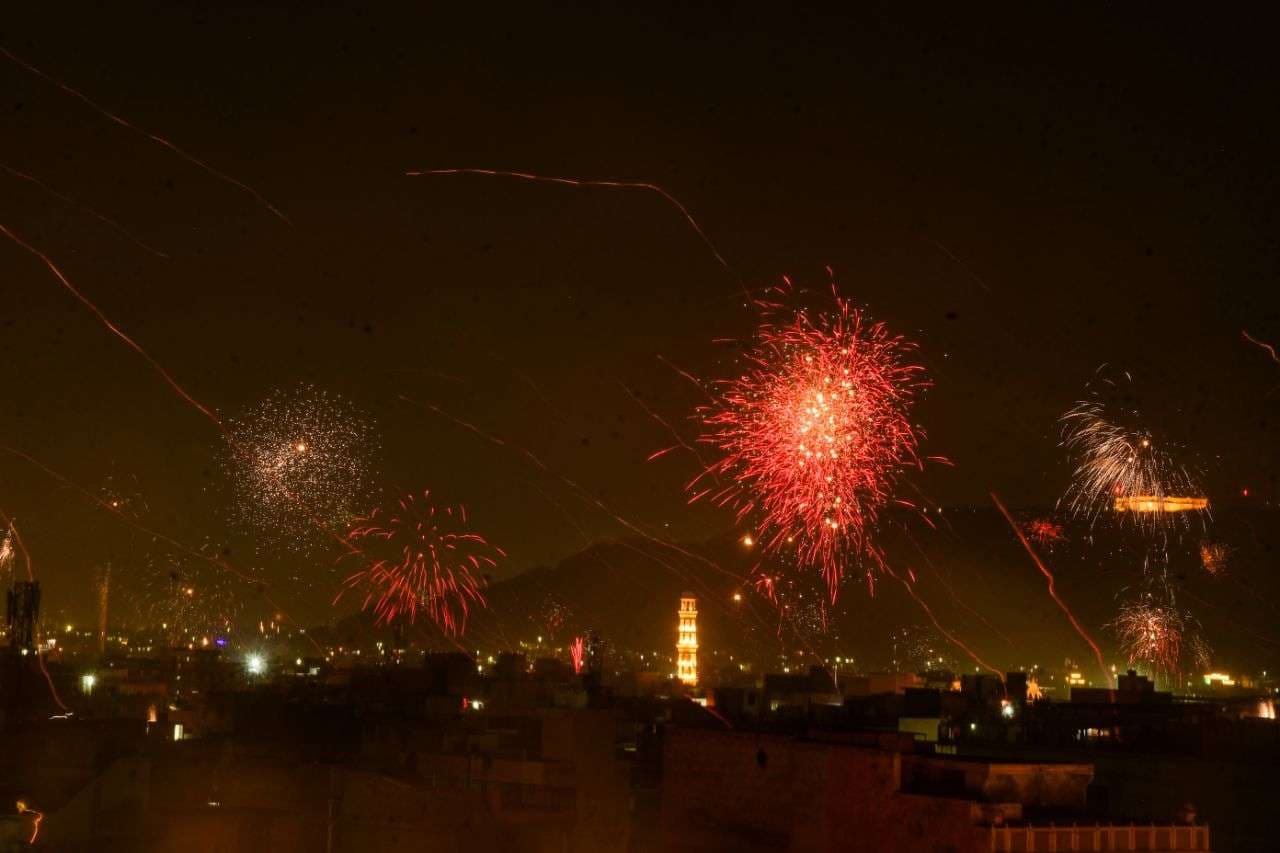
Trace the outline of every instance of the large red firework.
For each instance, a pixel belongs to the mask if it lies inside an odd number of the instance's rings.
[[[1190,613],[1177,607],[1168,595],[1163,596],[1146,593],[1122,606],[1119,614],[1113,625],[1122,650],[1130,665],[1145,665],[1154,677],[1175,686],[1188,669],[1208,668],[1210,657],[1209,647],[1200,634],[1198,623]]]
[[[893,499],[893,486],[904,468],[919,467],[918,436],[908,416],[916,395],[926,384],[922,368],[907,361],[915,346],[865,318],[832,288],[835,310],[814,314],[769,302],[740,377],[721,383],[712,403],[698,410],[705,431],[699,440],[717,447],[721,457],[690,485],[694,501],[709,495],[717,504],[735,507],[739,520],[752,524],[765,551],[794,547],[801,563],[819,566],[833,600],[847,565],[870,557],[869,566],[879,564],[879,554],[868,535],[882,508]],[[720,483],[710,489],[697,485],[709,479]]]
[[[381,625],[405,617],[412,623],[422,611],[448,635],[462,635],[471,604],[484,605],[481,576],[505,557],[504,551],[468,529],[465,508],[432,505],[428,491],[419,496],[411,493],[386,509],[376,508],[366,517],[358,519],[346,538],[360,552],[352,558],[362,560],[362,568],[347,579],[343,589],[362,588],[365,592],[362,609],[372,609]]]

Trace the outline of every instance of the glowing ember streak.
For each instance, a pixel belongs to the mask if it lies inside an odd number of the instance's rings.
[[[869,557],[872,567],[881,561],[869,535],[881,508],[891,500],[898,476],[905,468],[920,467],[917,433],[908,416],[917,393],[927,385],[920,368],[905,361],[914,347],[849,306],[832,287],[835,310],[812,317],[802,309],[775,319],[778,306],[758,303],[766,311],[740,377],[720,383],[714,402],[697,410],[705,431],[699,440],[718,449],[721,457],[689,485],[690,492],[707,475],[723,476],[726,485],[709,493],[715,503],[735,507],[739,522],[751,519],[761,545],[770,553],[791,540],[802,562],[820,567],[833,601],[848,560]]]
[[[406,175],[411,177],[457,175],[471,175],[513,178],[522,180],[571,186],[647,190],[658,194],[679,211],[686,221],[708,247],[719,264],[727,270],[731,270],[730,266],[693,216],[681,202],[660,186],[653,183],[610,180],[592,180],[541,175],[527,172],[478,168],[451,168],[447,169],[417,170],[407,171]]]
[[[433,412],[496,446],[507,448],[533,464],[537,469],[561,482],[582,501],[596,508],[625,528],[646,540],[671,550],[683,556],[699,562],[735,580],[742,580],[740,576],[723,568],[716,562],[651,533],[626,517],[615,512],[598,497],[573,480],[551,468],[530,450],[484,430],[472,423],[461,419],[434,404],[415,400],[404,395],[398,395],[401,400]]]
[[[1015,534],[1039,570],[1046,578],[1048,592],[1050,596],[1066,616],[1077,633],[1092,649],[1100,671],[1103,675],[1104,683],[1110,684],[1110,675],[1104,663],[1099,646],[1080,624],[1073,613],[1056,593],[1056,582],[1054,577],[1034,550],[1022,530],[996,494],[992,492],[990,496],[996,506],[1009,523]]]
[[[1143,426],[1132,403],[1111,406],[1096,392],[1088,399],[1080,402],[1062,416],[1062,443],[1073,458],[1073,479],[1063,499],[1071,512],[1094,522],[1110,508],[1147,529],[1158,528],[1170,522],[1180,513],[1205,511],[1208,505],[1190,471],[1176,460],[1168,447],[1155,441],[1152,433]]]
[[[366,418],[344,399],[305,385],[290,392],[277,391],[237,420],[227,422],[231,435],[226,461],[242,518],[262,534],[304,551],[314,527],[296,513],[296,501],[304,501],[313,515],[327,526],[345,530],[353,517],[353,507],[369,498],[370,455],[376,447],[374,432]]]
[[[0,53],[19,66],[49,82],[61,90],[84,103],[101,115],[118,125],[142,135],[210,174],[248,193],[274,215],[287,224],[291,224],[288,218],[257,191],[243,182],[225,173],[218,170],[180,148],[169,140],[151,133],[131,123],[120,116],[109,111],[79,91],[55,78],[1,47]]]
[[[652,419],[663,427],[673,438],[676,444],[650,454],[646,461],[652,461],[663,456],[677,448],[686,450],[705,468],[707,464],[698,450],[681,436],[670,423],[650,407],[631,389],[623,383],[619,382],[625,393]]]
[[[581,636],[576,636],[570,650],[575,675],[576,674],[581,674],[584,665],[585,655],[585,639]]]
[[[47,255],[21,239],[1,223],[0,231],[21,247],[42,260],[62,285],[96,317],[102,325],[144,359],[147,363],[181,399],[212,422],[237,453],[246,454],[247,450],[239,445],[220,417],[214,411],[191,395],[165,368],[134,340],[112,322],[98,306],[73,285],[56,264]],[[332,538],[343,548],[354,551],[348,540],[334,532],[295,496],[290,496],[296,506],[313,524]],[[285,493],[290,494],[285,486]]]
[[[393,507],[375,509],[366,517],[358,519],[346,538],[359,543],[364,566],[345,581],[345,589],[362,588],[365,592],[362,609],[372,609],[381,625],[404,617],[413,623],[421,610],[449,637],[463,634],[471,603],[484,605],[480,576],[497,566],[506,553],[468,529],[465,508],[432,506],[428,491],[419,497],[411,494],[397,501]]]
[[[49,194],[70,206],[78,208],[102,222],[144,250],[160,258],[168,259],[169,255],[147,244],[136,237],[113,219],[59,192],[32,175],[21,172],[1,162],[0,168],[12,176],[30,183],[39,187]]]
[[[19,815],[30,815],[34,816],[31,836],[27,843],[33,845],[35,844],[39,835],[41,824],[45,815],[41,812],[31,808],[23,801],[19,800],[16,804],[16,809]]]
[[[892,570],[886,567],[888,574],[900,582],[914,601],[919,605],[929,618],[937,630],[976,663],[996,675],[1002,684],[1006,681],[1003,672],[987,663],[981,658],[968,646],[961,641],[952,633],[942,626],[927,603],[918,595],[911,583],[895,574]]]
[[[1274,345],[1262,341],[1250,335],[1248,331],[1242,331],[1243,338],[1261,348],[1269,354],[1270,358],[1278,364],[1280,364],[1280,358]]]
[[[1123,605],[1113,627],[1129,665],[1145,664],[1156,678],[1176,684],[1185,671],[1202,671],[1209,666],[1211,652],[1199,633],[1198,624],[1189,613],[1176,607],[1171,598],[1144,593],[1136,600]]]

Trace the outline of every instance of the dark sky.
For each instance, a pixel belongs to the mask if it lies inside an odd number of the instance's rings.
[[[656,359],[659,354],[705,378],[733,371],[731,352],[712,339],[745,336],[754,322],[736,292],[791,277],[821,286],[831,265],[845,295],[920,344],[936,385],[918,411],[931,451],[955,461],[914,481],[940,504],[980,503],[993,488],[1016,504],[1051,504],[1067,482],[1055,423],[1103,362],[1133,371],[1151,418],[1194,450],[1214,500],[1276,498],[1279,368],[1240,334],[1280,339],[1276,228],[1279,76],[1267,25],[1238,15],[1223,21],[1112,7],[1066,13],[1021,9],[997,15],[869,9],[833,15],[709,4],[561,10],[453,4],[377,12],[328,4],[305,12],[245,4],[205,8],[29,5],[7,11],[0,44],[114,111],[255,188],[293,219],[287,227],[247,194],[103,117],[17,65],[0,61],[0,159],[107,215],[172,258],[155,258],[86,213],[0,172],[0,220],[38,246],[200,399],[233,417],[273,392],[305,382],[344,396],[377,420],[379,480],[391,491],[425,488],[469,507],[476,522],[508,550],[510,574],[623,531],[518,457],[397,398],[401,393],[434,403],[528,449],[627,516],[679,539],[700,540],[731,526],[724,512],[686,507],[681,488],[696,466],[678,455],[644,463],[670,437],[622,390],[625,384],[688,436],[699,393]],[[32,255],[3,240],[0,258],[0,443],[23,449],[93,491],[126,479],[146,501],[145,523],[189,543],[225,546],[294,603],[300,618],[323,618],[335,584],[331,559],[265,555],[225,518],[217,432],[67,294]],[[18,460],[0,457],[0,503],[24,528],[54,611],[88,613],[90,567],[106,558],[138,575],[166,552]],[[556,187],[474,177],[404,178],[405,169],[480,166],[659,183],[688,206],[738,273],[727,274],[676,212],[651,192]]]

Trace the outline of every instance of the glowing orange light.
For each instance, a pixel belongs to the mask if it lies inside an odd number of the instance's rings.
[[[1154,513],[1169,513],[1205,510],[1208,506],[1208,499],[1201,497],[1157,496],[1149,495],[1129,495],[1115,498],[1114,507],[1117,512]]]
[[[42,812],[29,808],[24,801],[19,800],[16,805],[18,813],[21,815],[29,814],[34,816],[34,822],[31,836],[27,844],[35,844],[39,834],[40,826],[44,816]]]
[[[696,685],[698,680],[697,659],[697,620],[696,597],[686,592],[681,598],[678,615],[677,668],[677,677],[681,683],[691,686]]]

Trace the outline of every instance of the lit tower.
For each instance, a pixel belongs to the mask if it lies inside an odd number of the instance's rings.
[[[698,677],[697,662],[697,621],[696,598],[692,593],[685,592],[681,597],[678,616],[677,667],[677,676],[680,682],[692,686],[697,684]]]

